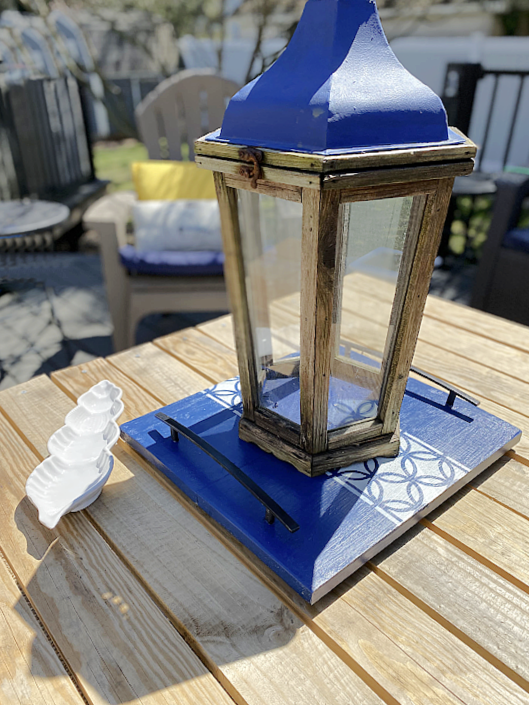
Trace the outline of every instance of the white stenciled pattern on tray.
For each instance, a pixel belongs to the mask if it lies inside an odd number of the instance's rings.
[[[398,457],[390,459],[377,458],[342,469],[336,473],[326,473],[335,481],[367,503],[393,522],[399,524],[411,517],[434,500],[447,488],[466,475],[470,470],[422,441],[408,434],[401,434],[401,449]]]
[[[222,406],[230,409],[236,414],[240,416],[242,412],[242,396],[239,377],[236,377],[221,383],[210,389],[206,392],[206,396],[220,404]]]

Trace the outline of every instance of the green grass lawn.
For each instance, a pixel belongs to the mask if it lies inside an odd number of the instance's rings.
[[[97,178],[111,181],[108,189],[108,193],[124,190],[134,190],[130,165],[134,162],[148,160],[147,150],[143,144],[133,139],[128,139],[121,142],[100,142],[93,145],[94,163]],[[187,160],[189,151],[187,143],[183,143],[181,147],[182,159]],[[162,158],[164,145],[161,139]]]
[[[94,145],[94,164],[97,177],[111,182],[108,188],[108,192],[127,190],[133,190],[132,178],[130,165],[134,162],[139,161],[146,161],[148,158],[147,150],[143,144],[132,140],[127,140],[122,143],[111,143],[109,144],[101,143]]]

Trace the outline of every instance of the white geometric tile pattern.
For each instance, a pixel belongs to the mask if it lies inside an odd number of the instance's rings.
[[[215,401],[225,408],[230,408],[236,415],[240,416],[242,412],[242,408],[238,408],[242,406],[242,397],[239,377],[236,377],[221,383],[208,390],[205,395],[209,398]]]
[[[470,470],[409,434],[401,433],[401,450],[398,458],[377,458],[339,470],[336,474],[330,472],[326,474],[396,524],[402,523],[436,499],[444,490],[465,475]]]

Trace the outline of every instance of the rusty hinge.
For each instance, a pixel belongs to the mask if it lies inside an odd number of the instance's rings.
[[[239,171],[240,175],[250,180],[253,188],[257,188],[257,183],[258,179],[262,178],[262,170],[261,165],[263,158],[263,153],[259,150],[252,148],[246,148],[239,151],[239,158],[243,161],[248,163],[240,166]]]

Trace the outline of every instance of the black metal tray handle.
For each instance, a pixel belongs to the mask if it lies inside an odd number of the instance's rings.
[[[253,495],[265,508],[265,519],[270,524],[274,523],[276,518],[282,523],[289,532],[294,533],[300,528],[297,522],[293,519],[266,493],[247,475],[224,455],[195,433],[162,412],[157,412],[156,418],[168,425],[171,430],[171,437],[173,441],[178,441],[181,434],[196,445],[220,465]]]

